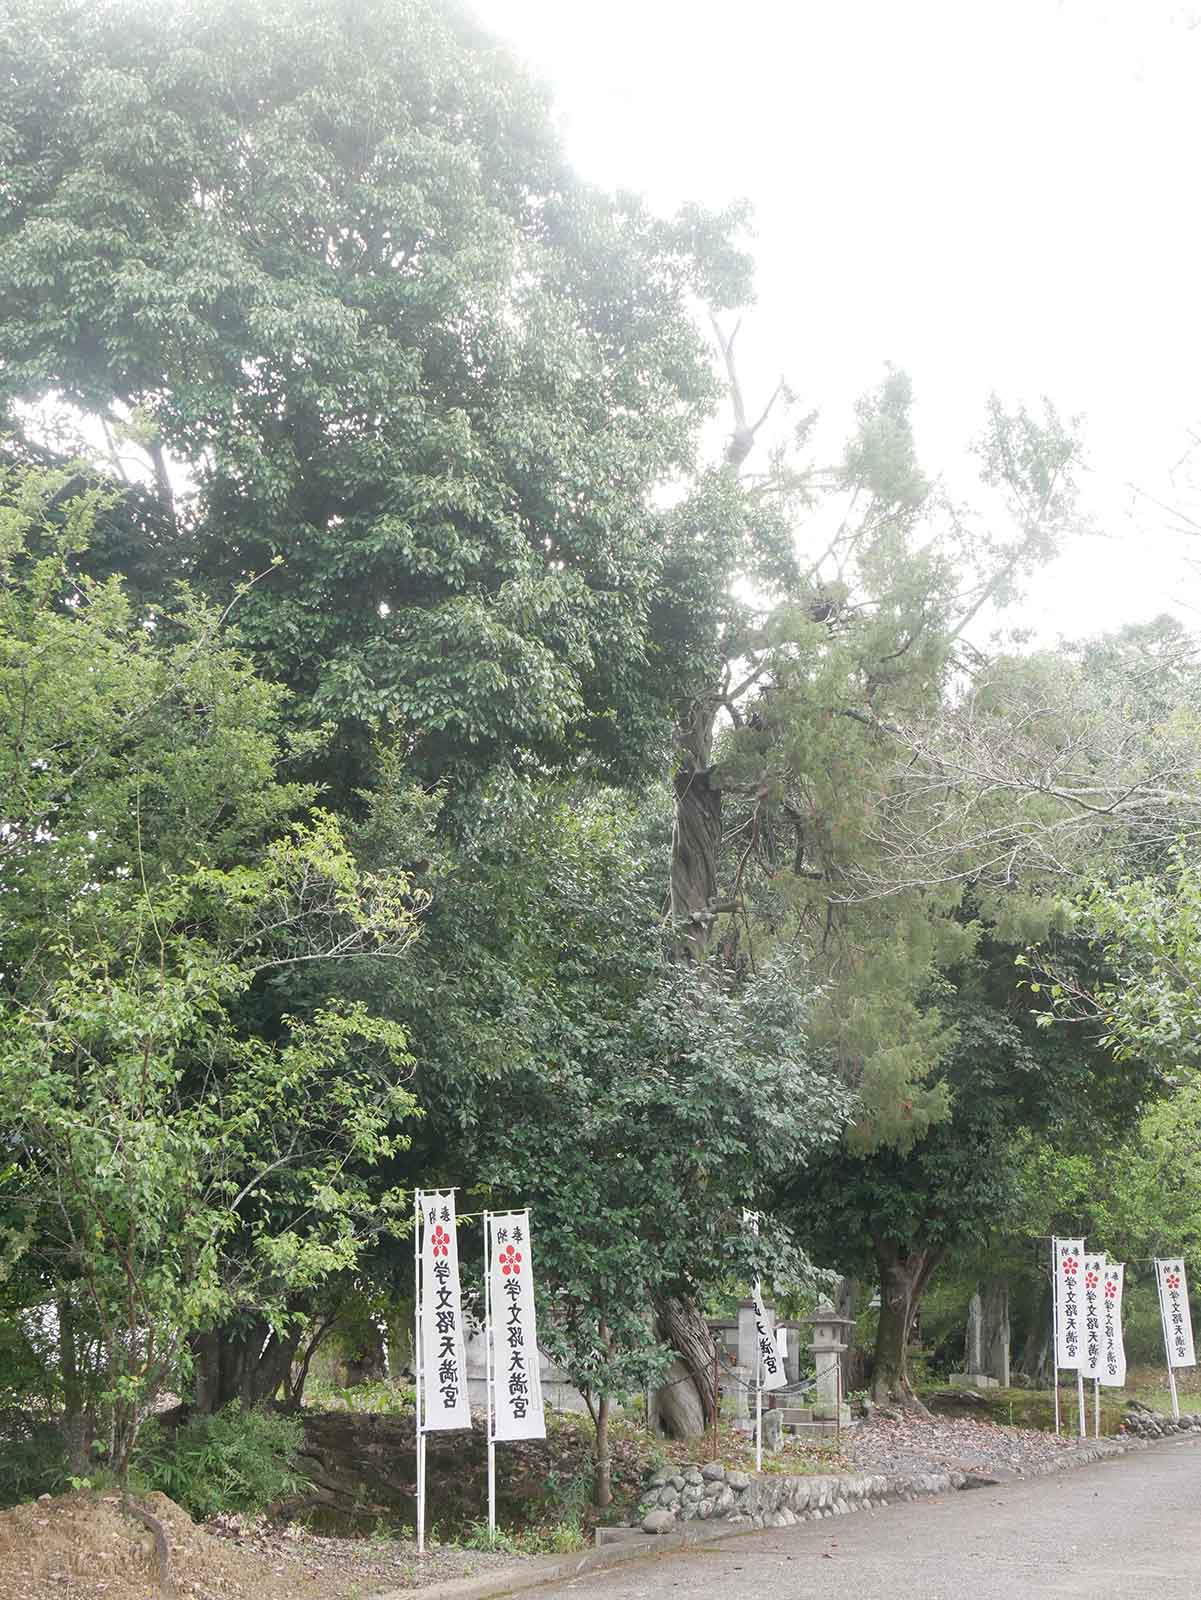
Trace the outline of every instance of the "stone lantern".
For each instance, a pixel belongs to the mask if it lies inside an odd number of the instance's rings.
[[[816,1377],[816,1399],[812,1411],[814,1421],[836,1422],[844,1426],[850,1424],[850,1409],[842,1397],[841,1357],[848,1347],[855,1320],[840,1316],[829,1302],[822,1302],[812,1316],[803,1320],[812,1330],[812,1339],[807,1348],[814,1358]]]

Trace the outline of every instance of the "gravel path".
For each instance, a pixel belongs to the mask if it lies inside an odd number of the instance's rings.
[[[875,1417],[871,1422],[860,1425],[850,1436],[844,1450],[858,1469],[890,1473],[954,1470],[974,1472],[999,1470],[1018,1474],[1053,1460],[1061,1450],[1077,1441],[1073,1438],[1056,1436],[1043,1431],[1004,1426],[968,1419],[933,1419]]]

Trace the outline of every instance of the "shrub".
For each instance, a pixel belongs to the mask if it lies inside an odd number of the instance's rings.
[[[67,1488],[69,1470],[66,1450],[59,1429],[54,1423],[14,1411],[6,1411],[0,1418],[0,1509],[35,1499],[42,1493],[56,1493]]]
[[[170,1433],[153,1421],[144,1428],[135,1452],[134,1471],[140,1487],[161,1491],[200,1521],[227,1510],[256,1514],[308,1484],[295,1462],[303,1439],[303,1427],[297,1419],[234,1404],[211,1416],[197,1417]]]

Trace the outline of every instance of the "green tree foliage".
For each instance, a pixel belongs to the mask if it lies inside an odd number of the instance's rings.
[[[915,1312],[931,1276],[948,1253],[971,1253],[1014,1232],[1038,1233],[1046,1200],[1030,1208],[1032,1163],[1054,1150],[1061,1161],[1074,1151],[1083,1159],[1114,1144],[1136,1123],[1142,1106],[1161,1087],[1153,1066],[1135,1061],[1118,1063],[1095,1035],[1086,1039],[1044,1028],[1015,980],[1015,948],[981,936],[970,956],[947,971],[931,994],[951,1040],[931,1080],[946,1096],[948,1113],[904,1147],[889,1142],[870,1150],[844,1148],[838,1156],[816,1162],[785,1185],[788,1210],[813,1218],[810,1246],[819,1262],[855,1272],[881,1284],[881,1307],[873,1379],[876,1398],[913,1401],[905,1354]]]
[[[1016,576],[1035,565],[1068,515],[1076,441],[1052,413],[1042,422],[993,407],[982,450],[989,495],[1002,478],[1015,501],[1007,539],[991,523],[943,502],[917,464],[910,422],[911,393],[907,380],[895,373],[859,405],[856,428],[813,521],[804,593],[769,612],[750,658],[752,689],[729,709],[731,726],[718,742],[717,763],[728,799],[724,870],[736,906],[749,912],[733,958],[745,960],[783,946],[804,948],[811,982],[826,991],[813,1014],[814,1035],[860,1095],[862,1113],[853,1136],[860,1146],[909,1143],[946,1112],[946,1097],[929,1079],[952,1040],[927,998],[930,977],[967,954],[974,938],[971,918],[959,915],[966,882],[987,893],[1006,858],[960,784],[915,760],[912,743],[938,724],[980,667],[961,643],[964,628],[984,607],[1000,605]]]
[[[281,737],[283,691],[265,685],[220,634],[219,618],[196,605],[149,618],[133,608],[118,579],[96,581],[77,570],[96,510],[96,496],[62,499],[63,478],[19,474],[7,481],[0,502],[0,721],[3,966],[0,970],[0,1114],[8,1154],[0,1185],[5,1258],[30,1307],[57,1305],[61,1396],[71,1412],[106,1408],[111,1465],[124,1474],[140,1422],[161,1386],[187,1370],[190,1337],[239,1311],[286,1323],[291,1297],[354,1263],[365,1233],[390,1224],[389,1200],[364,1181],[364,1171],[395,1150],[413,1099],[400,1083],[410,1066],[401,1029],[341,997],[281,1019],[269,1037],[241,1026],[247,995],[291,964],[401,955],[413,935],[413,901],[403,875],[362,873],[334,819],[311,809],[311,793],[278,777],[292,750]],[[94,1371],[82,1370],[86,1349],[97,1352]]]
[[[431,860],[426,880],[433,898],[418,946],[395,975],[404,996],[398,1002],[411,1036],[426,1041],[421,1074],[425,1114],[409,1156],[423,1176],[472,1188],[476,1207],[532,1204],[537,1272],[544,1291],[542,1340],[590,1398],[598,1425],[598,1488],[607,1494],[606,1423],[611,1402],[657,1380],[671,1357],[652,1307],[659,1295],[686,1299],[771,1257],[782,1271],[798,1265],[799,1239],[780,1226],[767,1227],[757,1247],[743,1226],[743,1207],[765,1203],[773,1179],[835,1140],[847,1114],[847,1095],[807,1059],[803,1004],[787,972],[769,971],[752,983],[726,988],[693,971],[664,965],[661,908],[667,820],[656,807],[636,807],[615,792],[560,792],[508,787],[492,792],[473,836]],[[412,852],[402,830],[422,821],[406,808],[367,826],[397,829],[383,853]]]
[[[12,679],[14,992],[105,1061],[120,1056],[123,1105],[137,1083],[137,1052],[83,1026],[102,983],[115,983],[162,1067],[153,1102],[186,1130],[201,1060],[219,1061],[221,1093],[260,1093],[278,1065],[306,1151],[330,1153],[331,1115],[313,1097],[349,1058],[394,1076],[399,1026],[419,1061],[423,1127],[407,1153],[376,1123],[338,1168],[350,1213],[406,1180],[476,1182],[564,1221],[548,1259],[565,1359],[603,1396],[659,1360],[654,1330],[620,1312],[616,1293],[686,1298],[736,1255],[737,1217],[793,1169],[800,1194],[853,1094],[856,1112],[835,1165],[855,1193],[886,1172],[892,1244],[936,1254],[950,1224],[919,1192],[978,1181],[975,1216],[999,1198],[965,1154],[991,1148],[1007,1174],[1038,1117],[1020,1095],[1041,1045],[996,989],[994,951],[1041,936],[1056,918],[1050,887],[1125,834],[1126,785],[1148,790],[1155,742],[1183,772],[1195,742],[1189,717],[1157,721],[1144,684],[1138,750],[1111,739],[1105,696],[1130,675],[1085,655],[986,659],[975,637],[1071,523],[1078,446],[1058,416],[990,406],[979,448],[982,513],[951,500],[916,460],[908,380],[894,372],[858,407],[852,439],[833,465],[812,465],[808,417],[744,480],[738,475],[774,410],[752,421],[737,382],[733,337],[717,331],[735,416],[722,464],[702,469],[696,442],[720,392],[693,311],[748,299],[737,213],[658,219],[631,197],[604,198],[570,174],[541,95],[456,4],[422,0],[216,0],[72,8],[57,0],[0,0],[0,396],[13,464],[56,453],[49,408],[59,404],[124,485],[118,500],[90,503],[91,551],[74,550],[70,594],[52,561],[59,511],[10,557],[16,585],[42,583],[47,640]],[[264,1289],[224,1302],[244,1319],[191,1340],[203,1398],[270,1392],[294,1346],[263,1318],[302,1320],[306,1305]],[[259,1152],[271,1180],[246,1192],[221,1284],[257,1258],[256,1204],[297,1215],[312,1163],[281,1164],[269,1140]],[[674,837],[646,833],[604,787],[661,777],[674,766]],[[29,730],[51,707],[67,754],[27,759]],[[429,892],[428,934],[405,963],[359,959],[398,952]],[[42,1068],[53,1118],[87,1087]],[[67,672],[55,630],[96,654],[96,673]],[[213,611],[237,596],[238,651],[221,642]],[[657,875],[670,859],[667,951]],[[17,1052],[31,1070],[45,1024]]]
[[[303,726],[332,722],[333,741],[298,752],[298,770],[320,779],[331,804],[356,809],[364,788],[381,784],[377,737],[421,780],[443,780],[440,831],[468,833],[499,768],[528,776],[593,769],[618,782],[644,777],[666,750],[673,712],[718,655],[737,648],[744,611],[729,592],[739,574],[769,588],[791,569],[784,521],[742,495],[725,470],[700,474],[681,509],[659,492],[694,472],[696,438],[719,393],[693,310],[747,299],[747,261],[731,243],[740,215],[656,218],[632,197],[602,197],[569,173],[551,131],[544,98],[455,5],[305,0],[270,13],[239,3],[149,8],[135,0],[81,16],[47,0],[25,0],[0,27],[0,111],[7,173],[0,212],[0,394],[22,451],[37,449],[26,404],[55,398],[88,420],[114,473],[138,457],[147,553],[136,563],[139,586],[182,574],[219,603],[256,576],[237,608],[240,634],[261,669],[293,690],[286,715]],[[263,1028],[308,988],[293,975],[261,1009]],[[442,1025],[436,1017],[413,1045],[436,1060]],[[131,552],[118,538],[104,547],[128,571]]]
[[[239,626],[260,664],[295,691],[293,716],[336,722],[341,736],[323,770],[344,797],[369,767],[372,732],[397,729],[423,777],[596,758],[628,778],[662,745],[674,663],[650,635],[651,601],[670,553],[651,491],[692,466],[695,432],[716,396],[709,360],[689,310],[696,297],[720,306],[747,297],[746,263],[727,241],[730,222],[691,211],[665,223],[631,198],[605,199],[570,174],[552,133],[544,97],[454,3],[296,0],[267,9],[238,0],[162,7],[134,0],[87,11],[27,0],[0,21],[0,110],[5,178],[0,193],[0,372],[5,402],[58,395],[106,427],[116,453],[141,450],[175,522],[177,562],[215,594],[271,569],[242,605]]]
[[[1055,1011],[1066,1025],[1092,1025],[1122,1059],[1150,1057],[1169,1073],[1181,1067],[1195,1069],[1199,1063],[1198,1021],[1201,1014],[1201,878],[1190,847],[1182,843],[1165,849],[1156,875],[1096,884],[1073,908],[1077,927],[1103,950],[1111,977],[1093,985],[1056,962],[1053,952],[1039,951],[1036,957],[1022,959],[1027,967],[1034,961],[1038,974],[1028,985],[1035,994],[1047,994],[1056,1010],[1047,1014],[1046,1025],[1053,1025]]]
[[[797,1218],[828,1204],[832,1225],[821,1229],[820,1260],[847,1269],[871,1256],[886,1291],[875,1360],[877,1394],[912,1399],[905,1371],[905,1337],[926,1282],[946,1249],[1001,1225],[1030,1141],[1067,1117],[1065,1094],[1111,1136],[1135,1116],[1148,1078],[1131,1073],[1132,1096],[1109,1103],[1115,1078],[1094,1038],[1041,1065],[1031,1024],[1021,1020],[1012,961],[1022,942],[1064,922],[1060,899],[1072,873],[1118,857],[1142,833],[1119,814],[1104,816],[1123,759],[1132,773],[1133,734],[1106,743],[1105,706],[1080,655],[988,658],[966,636],[974,621],[1004,606],[1070,521],[1077,443],[1051,410],[1041,419],[991,406],[980,448],[985,515],[948,504],[919,469],[911,435],[909,385],[895,373],[859,409],[856,433],[817,508],[807,592],[767,613],[744,680],[750,696],[727,707],[731,726],[717,740],[715,760],[726,802],[721,864],[735,918],[716,945],[726,961],[747,968],[783,949],[803,952],[804,979],[818,991],[807,1034],[859,1100],[842,1153],[813,1162],[791,1186]],[[1160,736],[1144,715],[1138,728],[1145,750]],[[1087,700],[1089,738],[1074,712]]]

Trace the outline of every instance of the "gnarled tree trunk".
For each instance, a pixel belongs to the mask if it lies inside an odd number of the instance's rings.
[[[717,863],[722,831],[722,792],[709,765],[697,763],[695,754],[680,765],[674,781],[675,798],[671,866],[671,914],[677,959],[698,962],[706,955],[717,905]],[[702,741],[706,760],[710,734],[706,734]]]
[[[908,1368],[908,1345],[915,1317],[927,1284],[944,1254],[941,1247],[904,1251],[891,1240],[874,1235],[872,1241],[880,1271],[880,1307],[871,1395],[876,1404],[899,1405],[926,1415],[926,1408],[912,1388]]]
[[[250,1408],[272,1400],[289,1374],[300,1339],[300,1330],[281,1335],[266,1319],[256,1318],[248,1323],[215,1329],[197,1335],[191,1340],[195,1377],[194,1412],[209,1415],[236,1401]]]
[[[710,763],[714,721],[713,711],[695,703],[687,726],[678,727],[675,741],[681,757],[674,783],[674,813],[670,881],[670,908],[673,930],[673,948],[676,961],[700,964],[707,954],[717,913],[717,872],[722,833],[722,793]],[[657,1333],[678,1355],[666,1383],[654,1395],[654,1416],[659,1428],[671,1438],[699,1437],[715,1418],[719,1401],[714,1380],[714,1343],[702,1313],[694,1303],[676,1296],[661,1296],[655,1302]]]
[[[718,896],[718,870],[722,840],[722,788],[712,764],[714,729],[724,693],[715,682],[680,712],[673,741],[678,761],[674,782],[674,813],[670,878],[670,906],[675,960],[699,965],[709,955],[717,916],[734,908]],[[660,1391],[658,1409],[661,1425],[675,1436],[696,1436],[717,1414],[718,1399],[713,1370],[713,1342],[699,1307],[678,1298],[660,1298],[655,1305],[660,1334],[683,1363],[700,1406],[701,1424],[697,1427],[697,1410],[668,1391]],[[737,328],[727,338],[713,318],[713,326],[727,369],[735,425],[725,460],[736,475],[783,388],[782,382],[757,421],[748,420],[732,352]]]
[[[676,1297],[665,1297],[656,1304],[656,1326],[659,1337],[677,1353],[678,1359],[669,1371],[666,1382],[654,1395],[654,1419],[659,1429],[669,1437],[679,1439],[701,1436],[716,1417],[719,1397],[715,1384],[715,1343],[704,1317],[693,1302]]]

